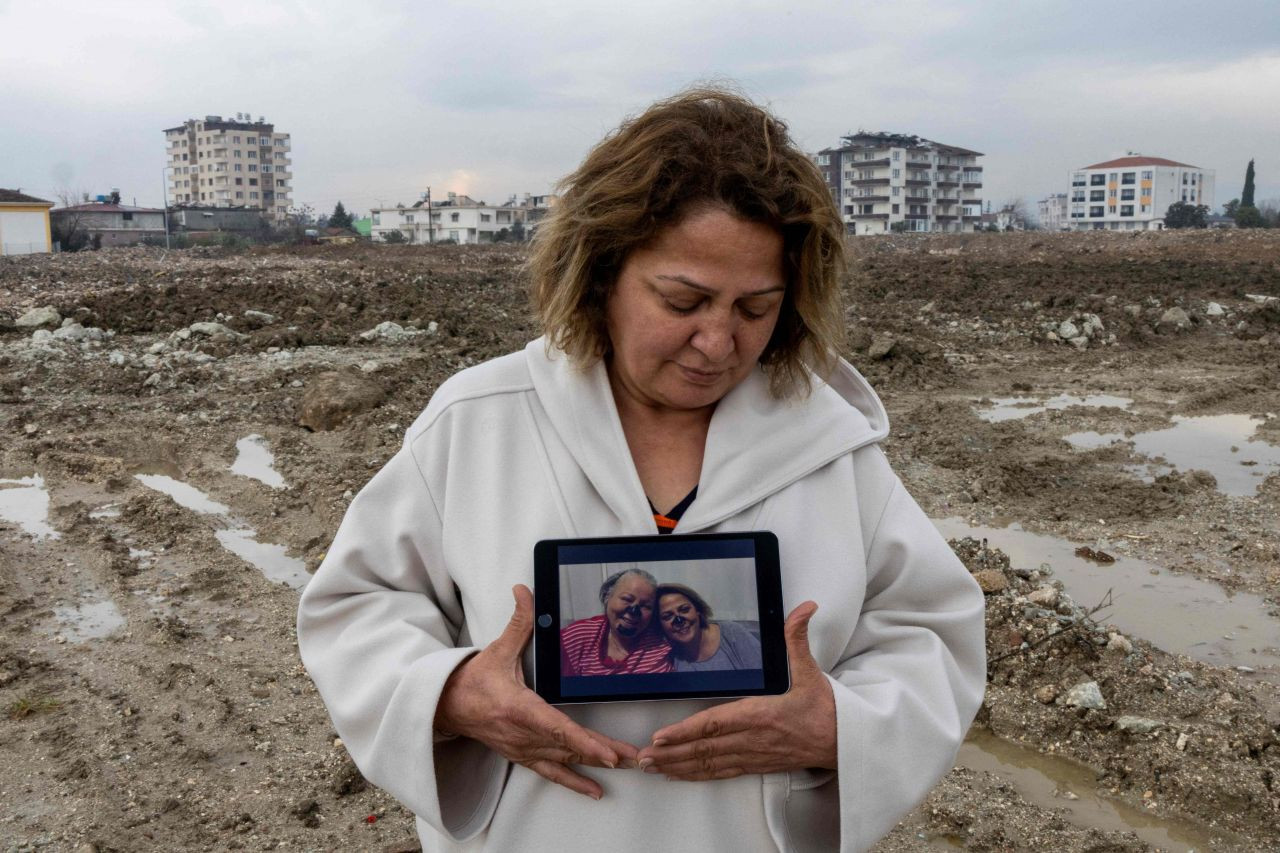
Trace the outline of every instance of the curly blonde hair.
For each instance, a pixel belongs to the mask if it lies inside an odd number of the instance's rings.
[[[776,327],[759,361],[769,376],[772,393],[781,399],[810,391],[810,370],[824,378],[833,369],[844,342],[844,317],[839,278],[843,265],[844,225],[824,180],[812,161],[791,141],[784,123],[745,97],[723,88],[699,87],[655,103],[597,144],[579,167],[559,184],[560,200],[537,231],[528,267],[533,306],[550,343],[584,366],[610,354],[605,305],[628,254],[693,213],[718,206],[743,219],[775,228],[782,237],[787,286]]]

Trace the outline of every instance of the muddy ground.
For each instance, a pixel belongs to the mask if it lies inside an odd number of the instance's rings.
[[[132,250],[0,259],[0,754],[0,850],[416,850],[411,815],[359,778],[295,654],[293,573],[316,567],[352,495],[397,448],[403,432],[445,376],[518,347],[534,335],[521,286],[521,248],[354,246],[245,252]],[[1118,558],[1158,565],[1150,584],[1201,580],[1270,611],[1235,646],[1252,664],[1206,661],[1190,628],[1158,648],[1071,595],[1071,581],[1047,559],[1008,561],[997,540],[957,537],[954,546],[988,591],[988,696],[958,766],[878,849],[883,853],[921,849],[1107,851],[1280,848],[1280,651],[1273,640],[1280,613],[1280,477],[1263,462],[1247,496],[1224,494],[1225,475],[1140,457],[1133,437],[1190,416],[1254,416],[1258,438],[1237,451],[1280,443],[1280,300],[1280,233],[1156,233],[865,238],[850,245],[848,357],[876,384],[894,424],[887,450],[906,484],[932,517],[997,529],[1009,525]],[[980,416],[1002,397],[1041,403],[1059,394],[1124,397],[1127,408],[1071,404],[993,423]],[[284,486],[232,472],[238,441],[260,435]],[[1078,451],[1063,436],[1088,430],[1123,436],[1121,442]],[[264,546],[247,561],[222,544],[233,528]],[[175,481],[191,485],[221,507],[174,500]],[[42,328],[21,322],[32,308],[56,310]],[[1116,576],[1117,595],[1142,596],[1145,591]]]

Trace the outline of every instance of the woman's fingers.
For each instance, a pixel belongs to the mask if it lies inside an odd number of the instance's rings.
[[[571,762],[603,767],[616,768],[620,762],[620,757],[614,749],[602,742],[603,736],[591,732],[535,696],[535,703],[527,709],[528,716],[523,726],[539,741],[533,749],[546,748],[558,749],[577,756],[579,760]]]
[[[519,763],[552,782],[563,786],[571,790],[597,800],[602,799],[603,791],[598,783],[571,770],[564,764],[549,760],[535,759]]]
[[[515,599],[515,608],[511,618],[501,635],[490,644],[486,651],[491,651],[502,658],[516,660],[521,656],[532,635],[533,621],[533,599],[528,587],[522,584],[518,584],[513,587],[512,592]]]
[[[653,736],[651,742],[653,747],[678,744],[716,737],[726,734],[750,729],[755,723],[751,715],[756,700],[747,699],[730,702],[699,712],[680,722],[659,730]]]

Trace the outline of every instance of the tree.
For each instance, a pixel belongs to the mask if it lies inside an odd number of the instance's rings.
[[[351,229],[354,220],[351,214],[346,211],[342,202],[338,201],[332,213],[328,218],[328,227]]]
[[[398,230],[383,232],[383,241],[392,244],[403,244],[408,242],[404,234]]]
[[[1189,228],[1207,228],[1208,207],[1204,205],[1193,205],[1181,201],[1177,201],[1170,205],[1165,215],[1165,227],[1170,229]]]
[[[518,220],[511,225],[510,232],[510,237],[513,242],[524,242],[526,238],[526,232],[524,224]]]
[[[1223,215],[1228,218],[1234,219],[1237,211],[1240,206],[1240,202],[1239,199],[1232,199],[1223,205]]]
[[[1242,205],[1236,212],[1234,219],[1238,228],[1264,228],[1268,227],[1268,223],[1258,208],[1251,205],[1247,206]]]
[[[1255,203],[1254,201],[1255,189],[1255,177],[1254,160],[1250,159],[1246,171],[1244,185],[1240,201],[1240,207],[1253,207]]]

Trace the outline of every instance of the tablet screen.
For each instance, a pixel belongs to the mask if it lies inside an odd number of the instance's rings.
[[[781,637],[781,604],[775,539],[768,533],[557,540],[540,543],[535,553],[535,597],[538,616],[535,643],[536,690],[548,700],[560,703],[721,696],[742,696],[784,692],[787,687],[785,647]]]

